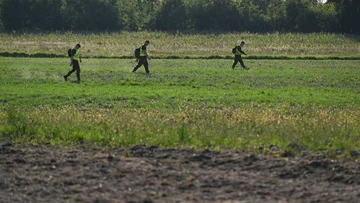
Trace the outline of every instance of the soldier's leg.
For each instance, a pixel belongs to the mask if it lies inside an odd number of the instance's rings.
[[[64,77],[65,81],[67,81],[67,79],[72,73],[76,71],[76,69],[75,69],[73,64],[72,70],[69,71]]]
[[[80,81],[80,73],[81,71],[79,67],[76,72],[77,76],[77,79],[79,83]]]
[[[234,64],[233,62],[232,68],[234,69],[238,62],[239,62],[237,57],[234,58]]]
[[[243,60],[240,58],[239,63],[240,61],[241,66],[245,69],[247,69],[244,64]]]
[[[148,66],[148,62],[145,58],[144,64],[145,70],[148,75],[150,72]]]
[[[76,74],[78,82],[80,81],[80,66],[79,61],[75,60],[74,59],[73,65],[73,69],[77,70],[76,71]]]
[[[135,66],[132,72],[136,72],[137,69],[143,65],[144,61],[142,57],[141,57],[138,62],[137,66]]]

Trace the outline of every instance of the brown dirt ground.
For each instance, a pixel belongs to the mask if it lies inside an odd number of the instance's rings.
[[[328,202],[360,202],[360,163],[353,160],[329,160],[320,156],[290,157],[286,158],[253,154],[241,151],[225,151],[221,152],[207,151],[197,151],[185,149],[162,149],[155,147],[136,146],[127,150],[121,148],[67,147],[44,145],[14,145],[10,142],[0,141],[0,202],[242,202]]]

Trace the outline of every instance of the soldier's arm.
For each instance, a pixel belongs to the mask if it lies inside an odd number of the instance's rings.
[[[241,53],[245,55],[248,55],[243,51],[240,49],[242,48],[239,49],[240,53]]]

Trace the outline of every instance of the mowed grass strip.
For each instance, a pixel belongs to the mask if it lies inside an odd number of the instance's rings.
[[[320,57],[340,57],[359,58],[360,36],[356,35],[333,34],[329,33],[312,33],[308,34],[292,33],[270,33],[266,34],[244,33],[234,33],[224,34],[220,33],[210,34],[196,34],[157,32],[131,32],[88,34],[83,34],[68,32],[63,33],[35,34],[28,33],[8,34],[0,34],[0,51],[1,55],[8,55],[5,53],[21,53],[27,55],[47,55],[66,56],[67,49],[72,48],[77,42],[82,44],[82,53],[84,57],[129,57],[133,55],[134,49],[139,47],[146,40],[150,40],[151,44],[149,48],[150,53],[155,57],[232,57],[231,49],[243,40],[247,43],[243,50],[252,58],[297,57],[303,58]]]
[[[151,76],[146,75],[143,67],[136,73],[131,73],[135,60],[86,59],[82,64],[82,84],[75,84],[76,78],[73,74],[66,83],[62,77],[70,69],[67,59],[0,58],[0,103],[0,134],[1,138],[24,142],[81,144],[108,146],[130,146],[138,144],[153,145],[164,147],[183,147],[221,149],[240,149],[253,150],[274,145],[284,149],[293,142],[313,151],[344,150],[359,150],[360,114],[359,61],[319,61],[273,60],[265,61],[245,60],[246,65],[252,69],[248,71],[240,68],[231,69],[232,60],[150,60]]]

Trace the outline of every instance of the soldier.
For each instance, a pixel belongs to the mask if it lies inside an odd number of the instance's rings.
[[[232,68],[233,70],[239,61],[240,63],[243,68],[248,70],[250,68],[246,68],[242,59],[241,54],[247,55],[246,53],[241,50],[241,49],[245,44],[245,42],[243,41],[241,41],[240,45],[235,47],[234,50],[235,48],[235,53],[234,53],[235,55],[234,62],[232,66]]]
[[[150,43],[147,39],[144,44],[140,48],[140,56],[137,66],[135,66],[132,72],[136,72],[137,69],[143,65],[144,65],[146,73],[149,74],[150,74],[150,72],[148,66],[148,60],[147,62],[148,58],[150,61],[150,57],[146,49],[147,49],[147,47]]]
[[[71,50],[70,58],[71,62],[70,61],[70,66],[72,66],[72,70],[69,71],[67,75],[63,76],[65,80],[66,82],[67,80],[67,79],[72,73],[76,71],[77,81],[77,83],[80,83],[80,68],[81,56],[79,50],[81,46],[80,44],[76,44],[75,48]]]

